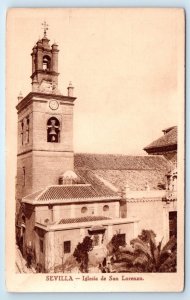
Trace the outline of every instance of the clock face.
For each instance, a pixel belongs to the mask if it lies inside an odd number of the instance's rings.
[[[56,100],[52,100],[51,102],[50,100],[49,107],[53,110],[54,110],[58,109],[59,105],[59,104]]]

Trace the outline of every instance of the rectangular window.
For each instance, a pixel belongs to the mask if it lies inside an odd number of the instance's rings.
[[[172,211],[170,212],[169,213],[169,237],[171,238],[173,236],[177,237],[177,211]]]
[[[119,245],[124,246],[126,243],[126,235],[124,234],[118,234],[119,244]]]
[[[24,122],[22,119],[21,126],[21,143],[23,146],[24,142]]]
[[[70,253],[71,251],[71,241],[64,241],[64,251],[65,255],[66,253]]]
[[[29,117],[27,117],[26,120],[26,143],[29,143]]]
[[[25,183],[26,179],[25,176],[26,178],[26,171],[24,166],[23,168],[23,186],[25,186],[26,181]]]
[[[43,246],[43,240],[41,238],[40,243],[40,252],[43,253],[43,248],[44,244]]]

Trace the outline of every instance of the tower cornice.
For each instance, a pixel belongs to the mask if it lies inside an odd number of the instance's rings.
[[[46,74],[54,76],[58,76],[60,74],[54,71],[39,70],[37,70],[34,72],[33,73],[30,77],[32,79],[38,74],[44,74],[45,75]]]
[[[38,92],[31,92],[17,104],[16,108],[19,114],[19,112],[20,112],[27,106],[31,103],[34,102],[47,102],[50,100],[54,99],[60,101],[60,104],[74,105],[74,101],[76,100],[76,97],[72,97],[68,96],[54,94],[52,93],[50,94]]]

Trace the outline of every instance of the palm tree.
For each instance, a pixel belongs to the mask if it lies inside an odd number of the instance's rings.
[[[143,272],[176,272],[177,242],[175,236],[171,237],[169,241],[162,248],[162,239],[157,245],[155,240],[156,234],[151,230],[143,230],[141,234],[137,238],[132,240],[131,243],[134,249],[134,255],[132,264],[134,269],[133,271],[137,270]]]
[[[177,250],[177,239],[173,236],[162,248],[162,240],[157,244],[155,239],[156,235],[152,230],[142,230],[141,234],[130,242],[132,249],[127,245],[123,247],[119,247],[119,249],[117,252],[117,261],[126,262],[126,272],[176,272]],[[116,271],[119,272],[119,270]]]

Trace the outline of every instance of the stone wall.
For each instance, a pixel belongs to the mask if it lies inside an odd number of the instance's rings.
[[[58,222],[62,220],[60,219],[74,218],[78,218],[88,216],[103,216],[113,218],[119,218],[119,201],[114,201],[110,202],[104,201],[105,202],[101,202],[83,203],[84,202],[76,203],[71,203],[59,205],[53,205],[52,208],[47,205],[36,206],[36,222],[44,223],[45,219],[49,219],[49,221]],[[107,207],[108,205],[109,209],[110,210],[104,210],[105,205]],[[82,212],[82,207],[88,209],[84,212]]]
[[[145,199],[135,199],[128,201],[127,202],[127,217],[129,218],[134,217],[138,219],[139,220],[138,227],[138,234],[140,234],[143,229],[148,230],[153,230],[157,236],[160,240],[165,236],[166,240],[168,236],[169,226],[169,224],[165,220],[166,217],[164,213],[164,207],[163,209],[164,204],[161,198],[153,199],[143,198]]]
[[[91,235],[89,232],[90,227],[85,227],[81,228],[67,229],[56,231],[50,231],[45,234],[44,244],[45,254],[45,260],[41,260],[45,262],[45,269],[51,272],[57,267],[61,268],[62,264],[72,255],[75,249],[79,242],[82,242],[85,236],[91,236],[93,239],[93,232]],[[97,256],[102,255],[102,250],[103,248],[106,256],[106,246],[110,241],[114,234],[125,234],[127,244],[129,244],[132,239],[136,236],[136,229],[134,223],[130,223],[128,224],[118,224],[106,225],[104,226],[105,230],[102,246],[94,247],[93,250],[93,255]],[[64,253],[64,242],[70,241],[71,243],[70,253]],[[39,252],[39,245],[37,248]],[[39,258],[39,254],[36,256]]]

